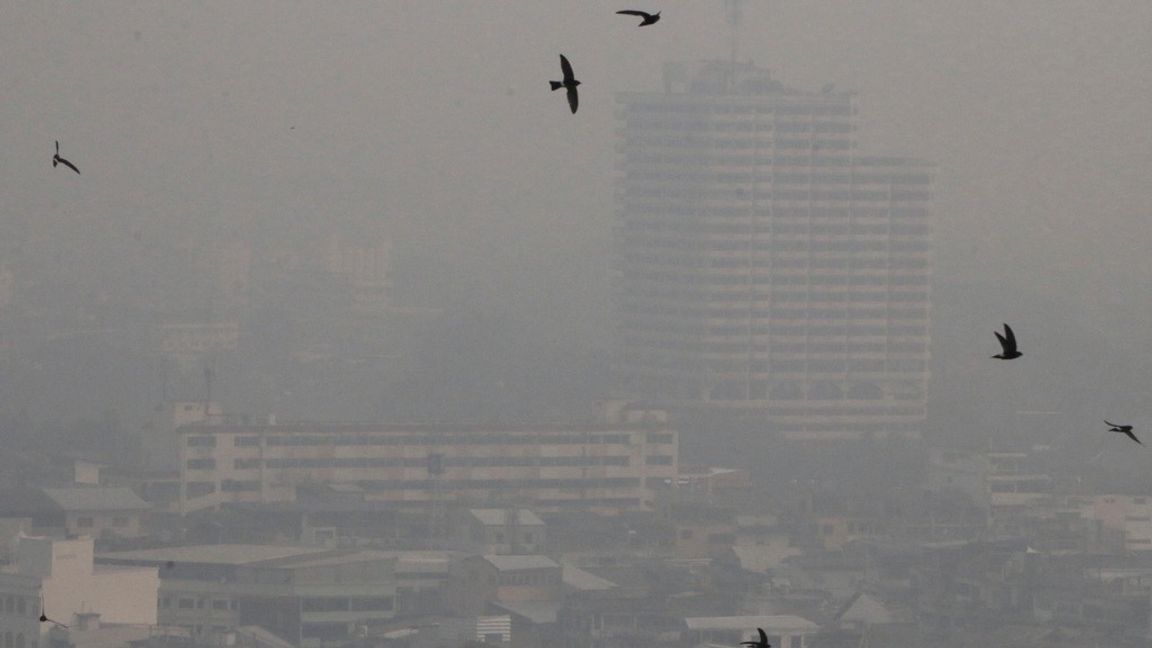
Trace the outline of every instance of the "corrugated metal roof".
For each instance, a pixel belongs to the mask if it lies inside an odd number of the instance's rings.
[[[534,555],[493,555],[489,554],[482,557],[500,571],[505,571],[527,569],[553,568],[560,567],[557,563],[551,559],[544,556]]]
[[[795,615],[758,615],[754,616],[700,617],[684,619],[689,630],[743,630],[751,634],[756,634],[756,628],[763,628],[770,634],[787,634],[801,632],[815,632],[819,627],[816,623]]]
[[[88,487],[86,488],[47,488],[43,489],[44,494],[65,511],[92,511],[145,510],[151,508],[149,504],[134,493],[129,487]]]
[[[491,526],[502,526],[507,524],[508,510],[504,509],[469,509],[469,513],[483,524]],[[539,525],[541,526],[545,524],[535,513],[528,509],[517,509],[515,523],[521,525]]]
[[[100,554],[99,558],[111,560],[125,560],[164,563],[171,561],[177,563],[228,564],[238,565],[312,554],[324,554],[332,551],[325,548],[241,544],[202,545],[116,552]]]
[[[574,566],[566,564],[562,566],[562,580],[564,584],[577,590],[584,591],[598,591],[609,590],[618,588],[617,584],[609,580],[600,577]]]

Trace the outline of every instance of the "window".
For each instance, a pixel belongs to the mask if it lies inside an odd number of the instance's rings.
[[[17,597],[16,602],[16,612],[19,614],[26,614],[26,601],[24,597]]]
[[[672,465],[673,459],[671,456],[647,456],[646,459],[646,465]]]
[[[383,596],[381,597],[356,597],[349,600],[349,609],[353,611],[389,611],[393,609],[393,597],[389,596]]]
[[[215,459],[191,459],[186,462],[187,469],[192,470],[206,470],[215,469]]]
[[[158,608],[165,609],[170,608],[171,601],[169,597],[161,597],[158,601]]]
[[[113,518],[112,523],[113,527],[121,528],[129,526],[129,518],[127,517],[118,516]]]
[[[212,610],[229,610],[229,601],[217,599],[212,601]]]
[[[89,528],[94,526],[94,521],[92,517],[79,517],[76,522],[76,526],[82,528]]]
[[[215,482],[207,481],[191,481],[187,483],[187,493],[188,497],[199,497],[214,493],[216,490],[216,486]]]
[[[190,598],[178,598],[178,609],[193,609],[195,606],[195,601]]]
[[[236,436],[234,442],[234,446],[260,446],[260,437],[256,436]]]
[[[216,447],[216,438],[213,436],[189,436],[186,441],[187,447]]]
[[[345,597],[312,597],[303,599],[302,606],[303,611],[308,612],[322,612],[345,611],[349,610],[349,599]]]
[[[257,458],[258,459],[234,459],[234,469],[248,469],[259,468],[261,460]]]

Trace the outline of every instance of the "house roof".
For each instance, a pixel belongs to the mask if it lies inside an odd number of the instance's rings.
[[[330,553],[329,549],[314,547],[284,546],[241,544],[226,544],[222,545],[200,545],[105,553],[98,556],[102,559],[122,561],[166,563],[165,562],[234,565],[249,564],[264,561],[310,555],[319,555]]]
[[[557,622],[560,603],[549,601],[517,601],[513,602],[503,601],[498,601],[491,604],[496,607],[526,619],[536,624],[548,624]]]
[[[490,526],[505,526],[508,522],[508,510],[504,509],[469,509],[469,514],[485,525]],[[543,520],[530,510],[521,508],[516,510],[515,524],[522,525],[545,526]]]
[[[572,565],[562,565],[562,580],[564,584],[576,590],[583,591],[601,591],[615,589],[619,588],[617,584],[607,579],[598,576]]]
[[[148,510],[152,506],[134,493],[129,487],[86,487],[84,488],[47,488],[43,489],[44,494],[54,503],[65,511],[140,510]]]
[[[500,571],[510,571],[526,569],[556,568],[560,566],[551,559],[544,556],[534,555],[496,555],[486,554],[482,557]]]
[[[814,632],[820,628],[816,623],[795,615],[756,615],[754,616],[695,617],[685,619],[688,629],[697,631],[718,630],[741,630],[754,633],[756,628],[764,628],[769,634],[792,634]]]

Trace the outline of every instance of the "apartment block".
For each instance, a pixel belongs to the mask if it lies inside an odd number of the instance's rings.
[[[186,512],[240,502],[292,502],[300,485],[327,485],[358,493],[365,501],[390,502],[401,508],[517,502],[542,512],[579,509],[605,513],[649,509],[656,487],[677,475],[679,438],[663,421],[647,421],[589,426],[536,426],[490,427],[415,425],[335,425],[313,424],[254,425],[190,425],[179,429],[182,510]]]

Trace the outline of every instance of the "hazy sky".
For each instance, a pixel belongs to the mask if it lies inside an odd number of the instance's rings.
[[[663,0],[633,5],[664,12],[660,24],[640,30],[606,1],[391,0],[386,2],[4,3],[0,16],[0,158],[4,219],[19,215],[112,232],[159,223],[220,232],[295,228],[310,221],[366,216],[391,221],[407,252],[443,265],[443,273],[430,277],[445,293],[516,305],[547,304],[539,317],[556,319],[556,336],[597,336],[604,331],[616,138],[613,92],[659,90],[663,61],[728,57],[731,41],[721,0]],[[976,388],[996,345],[991,333],[1003,320],[1014,323],[1032,370],[1061,384],[1059,395],[1076,392],[1067,353],[1095,333],[1108,333],[1106,360],[1086,372],[1087,389],[1106,392],[1133,416],[1147,392],[1152,344],[1152,228],[1150,217],[1152,156],[1152,2],[758,0],[745,3],[737,57],[771,68],[782,82],[812,90],[829,82],[859,91],[863,148],[872,153],[919,156],[937,163],[937,287],[948,303],[937,303],[937,384]],[[582,82],[580,111],[574,117],[546,82],[559,76],[558,53],[567,54]],[[79,178],[50,168],[53,139],[84,173]],[[168,230],[152,225],[146,236],[162,238]]]

